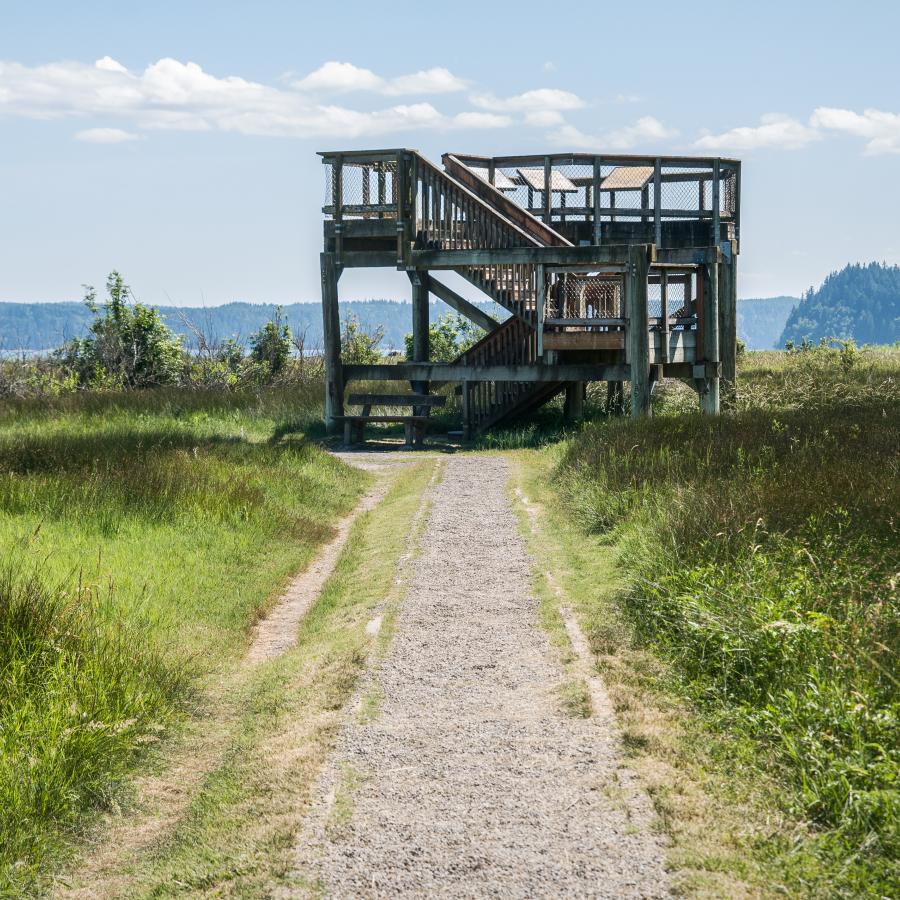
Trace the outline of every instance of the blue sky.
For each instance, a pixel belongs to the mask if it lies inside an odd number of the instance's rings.
[[[118,267],[144,302],[211,305],[238,299],[283,303],[317,299],[323,175],[315,150],[410,145],[437,159],[443,151],[498,153],[582,150],[736,155],[744,161],[740,296],[798,293],[848,261],[900,261],[900,4],[884,2],[715,4],[611,3],[418,4],[254,2],[0,2],[0,301],[76,299],[82,283],[102,284],[106,271]],[[396,271],[345,274],[342,297],[408,296],[408,282]]]

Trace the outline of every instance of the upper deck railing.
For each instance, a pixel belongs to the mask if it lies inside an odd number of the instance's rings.
[[[703,243],[716,244],[724,236],[740,240],[740,161],[720,158],[574,154],[559,154],[492,157],[446,154],[442,159],[449,178],[440,184],[442,172],[414,150],[394,150],[321,153],[326,167],[326,194],[323,212],[337,222],[347,219],[397,219],[414,241],[423,229],[430,244],[436,232],[449,249],[473,248],[476,244],[490,250],[493,242],[479,243],[486,236],[496,236],[501,246],[563,243],[602,244],[604,234],[616,232],[616,223],[638,224],[650,241],[662,247],[670,223],[695,223],[708,238]],[[509,227],[499,224],[498,210]]]

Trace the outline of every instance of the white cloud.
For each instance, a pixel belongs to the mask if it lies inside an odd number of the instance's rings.
[[[383,92],[389,95],[399,95],[451,93],[463,90],[467,87],[467,83],[444,67],[436,67],[407,75],[399,76],[388,81]]]
[[[485,109],[500,111],[512,111],[530,113],[542,111],[563,111],[579,109],[585,106],[584,101],[575,94],[564,90],[548,88],[542,88],[528,91],[512,97],[500,98],[492,94],[478,94],[471,97],[473,105]]]
[[[577,149],[601,151],[616,150],[625,151],[652,142],[657,143],[671,139],[677,135],[677,131],[668,128],[661,122],[653,117],[647,116],[639,119],[633,124],[597,136],[586,134],[573,125],[565,125],[551,133],[550,137],[558,144]]]
[[[524,119],[527,125],[538,127],[550,127],[563,124],[564,120],[563,114],[555,110],[535,110],[526,113]]]
[[[512,124],[512,119],[508,116],[482,112],[468,111],[459,113],[452,118],[453,124],[458,127],[463,128],[483,129],[507,127]]]
[[[92,128],[77,132],[74,136],[76,140],[92,143],[103,144],[113,144],[134,141],[140,139],[140,135],[117,128]]]
[[[549,73],[556,71],[556,65],[553,61],[549,61],[549,60],[544,62],[542,66],[542,70]]]
[[[694,144],[695,148],[710,151],[745,151],[763,148],[799,149],[820,138],[821,134],[813,127],[808,126],[797,120],[780,114],[767,114],[761,117],[759,126],[737,127],[720,134],[704,134]]]
[[[436,67],[389,79],[380,76],[368,69],[358,67],[348,62],[329,61],[305,77],[292,82],[291,86],[297,90],[320,93],[343,93],[355,91],[368,91],[392,96],[447,93],[463,90],[467,86],[465,81],[443,67]]]
[[[319,91],[324,92],[373,91],[381,90],[385,81],[369,69],[361,68],[347,62],[329,61],[305,77],[293,82],[291,86],[299,90]]]
[[[839,108],[819,107],[814,112],[810,120],[812,126],[825,130],[842,132],[866,139],[865,152],[870,155],[885,153],[900,153],[900,115],[874,109],[867,109],[861,114],[848,110]]]
[[[498,128],[510,124],[507,116],[471,111],[448,116],[426,102],[363,110],[321,102],[308,90],[285,89],[250,81],[236,76],[218,77],[206,72],[196,63],[164,58],[135,73],[107,56],[92,65],[68,61],[29,68],[18,63],[0,62],[0,113],[39,119],[115,117],[141,128],[189,131],[218,130],[248,134],[300,137],[334,136],[349,139],[411,129]],[[379,94],[450,90],[456,78],[448,70],[437,68],[385,82],[369,72],[346,63],[319,69],[318,83],[333,90],[351,90],[350,85],[378,84]]]

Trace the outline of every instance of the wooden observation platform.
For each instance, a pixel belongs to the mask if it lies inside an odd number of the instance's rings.
[[[734,387],[736,348],[736,267],[740,235],[740,162],[734,159],[573,154],[491,157],[444,154],[442,169],[412,149],[321,153],[327,174],[323,253],[321,263],[326,369],[326,421],[330,431],[349,420],[358,429],[364,416],[344,416],[344,389],[354,381],[407,381],[422,400],[410,416],[419,426],[431,407],[426,398],[430,382],[461,384],[464,431],[469,435],[524,415],[565,390],[569,414],[580,415],[586,381],[607,381],[611,400],[622,396],[623,382],[631,383],[631,412],[636,417],[650,414],[652,386],[663,377],[682,378],[696,389],[702,411],[715,414]],[[347,267],[394,267],[408,273],[412,292],[413,360],[403,363],[379,365],[342,365],[337,281]],[[429,295],[435,296],[488,332],[450,364],[429,362]],[[503,322],[491,317],[446,283],[446,272],[454,272],[510,314]],[[379,406],[376,395],[365,395],[372,405]]]

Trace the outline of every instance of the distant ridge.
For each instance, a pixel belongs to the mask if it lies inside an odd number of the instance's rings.
[[[781,347],[788,340],[798,344],[804,339],[816,342],[823,338],[853,339],[859,344],[890,344],[900,341],[900,266],[874,263],[866,264],[850,264],[840,271],[831,273],[817,290],[810,289],[789,316],[779,342]]]
[[[778,348],[781,335],[788,317],[795,306],[800,302],[800,298],[789,296],[742,299],[737,304],[737,328],[738,336],[750,350],[769,350]]]
[[[66,341],[86,333],[91,315],[82,302],[37,303],[0,302],[0,352],[45,352],[56,348]],[[274,316],[275,305],[244,302],[233,302],[214,307],[158,307],[172,330],[186,336],[186,346],[193,347],[193,335],[184,322],[184,317],[201,329],[208,339],[223,340],[228,338],[245,339]],[[341,316],[356,315],[364,326],[374,329],[379,324],[384,327],[383,349],[403,349],[405,335],[411,331],[411,304],[403,301],[374,299],[341,302]],[[322,346],[321,306],[317,301],[282,305],[282,314],[295,333],[306,333],[306,345],[311,351]],[[476,304],[502,320],[506,314],[490,301]],[[431,305],[431,318],[452,312],[445,304],[436,302]]]

